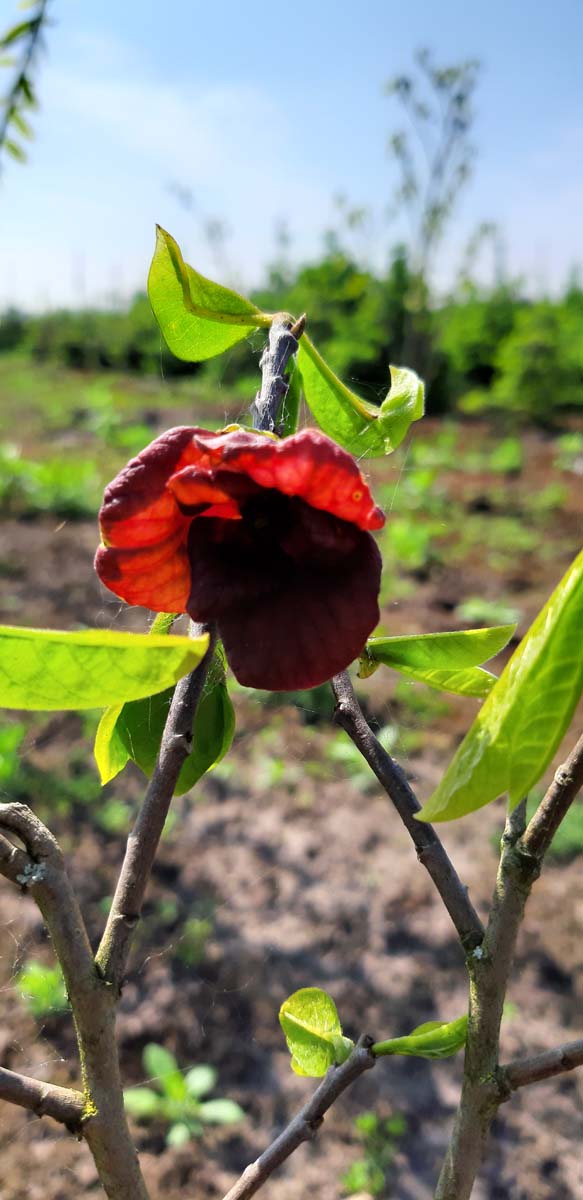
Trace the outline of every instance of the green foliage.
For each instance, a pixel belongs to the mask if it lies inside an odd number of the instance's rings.
[[[143,1063],[150,1082],[156,1084],[156,1088],[144,1086],[125,1089],[124,1096],[126,1110],[136,1119],[151,1123],[157,1121],[167,1126],[166,1141],[169,1146],[178,1146],[203,1133],[204,1125],[227,1125],[236,1123],[245,1118],[243,1110],[234,1101],[227,1099],[202,1099],[215,1089],[218,1076],[215,1068],[207,1064],[198,1065],[185,1072],[180,1069],[174,1056],[162,1046],[151,1042],[144,1048]]]
[[[170,688],[162,692],[109,708],[103,715],[96,734],[94,750],[102,784],[106,784],[119,773],[130,760],[134,761],[148,777],[152,776],[174,690]],[[180,795],[190,790],[206,771],[221,761],[231,745],[235,729],[235,715],[226,685],[224,652],[217,646],[194,719],[192,748],[183,765],[176,785],[175,794]],[[154,625],[154,637],[161,626]]]
[[[515,806],[544,773],[567,729],[583,688],[583,658],[580,652],[583,617],[583,551],[573,563],[536,619],[486,700],[433,795],[419,814],[422,820],[450,820],[476,810],[508,791],[511,808]]]
[[[366,678],[382,664],[391,667],[410,678],[424,683],[436,689],[483,698],[490,692],[496,678],[478,665],[493,657],[507,644],[514,632],[514,625],[479,630],[470,630],[433,634],[369,639],[360,660],[359,676]]]
[[[451,1022],[430,1021],[419,1026],[408,1035],[376,1043],[372,1046],[372,1053],[377,1056],[394,1055],[403,1055],[434,1059],[446,1058],[456,1054],[466,1043],[468,1017],[464,1016]]]
[[[568,310],[561,310],[546,301],[518,312],[513,330],[500,346],[496,358],[497,377],[493,387],[492,398],[496,406],[530,416],[546,425],[552,420],[556,406],[555,396],[560,394],[562,403],[569,407],[583,407],[583,350],[575,351],[577,318]],[[578,323],[580,343],[581,316],[579,312]]]
[[[81,632],[52,631],[3,626],[0,630],[0,705],[4,707],[44,711],[93,708],[150,695],[173,683],[193,669],[203,657],[208,645],[208,635],[197,638],[153,636],[104,630],[89,630]]]
[[[30,959],[24,965],[15,978],[15,985],[33,1016],[40,1018],[67,1010],[69,1005],[62,973],[60,966],[48,967],[38,961]]]
[[[6,787],[15,781],[20,769],[20,758],[19,751],[26,732],[26,726],[21,723],[12,723],[0,728],[0,785]]]
[[[317,988],[303,988],[292,994],[280,1007],[279,1018],[291,1056],[291,1066],[295,1073],[302,1076],[319,1077],[324,1076],[331,1065],[345,1062],[355,1044],[343,1035],[335,1003],[327,993]]]
[[[15,68],[11,85],[2,103],[3,112],[0,118],[0,151],[4,150],[17,162],[26,162],[27,156],[21,141],[28,141],[33,137],[29,116],[38,106],[33,73],[47,14],[48,0],[37,0],[32,6],[34,11],[31,16],[19,21],[8,29],[0,38],[0,67]],[[15,47],[21,58],[14,63],[11,52]],[[7,50],[11,51],[7,57],[2,53]]]
[[[298,362],[306,401],[321,428],[345,448],[360,458],[380,456],[390,453],[402,442],[412,422],[420,419],[424,412],[424,385],[414,372],[403,368],[390,367],[391,385],[388,394],[379,406],[371,405],[347,387],[333,372],[305,334],[299,343]]]
[[[455,610],[455,614],[458,619],[469,622],[481,622],[486,625],[499,623],[504,624],[515,624],[520,620],[521,614],[520,610],[502,600],[494,599],[479,596],[469,597],[458,605]]]
[[[157,241],[148,281],[148,291],[153,310],[168,346],[178,358],[193,362],[199,362],[219,354],[244,338],[252,329],[270,324],[270,319],[251,302],[231,291],[205,278],[184,262],[179,247],[172,237],[157,226]]]
[[[371,1196],[381,1195],[385,1188],[387,1171],[393,1162],[398,1140],[406,1132],[407,1124],[405,1118],[397,1113],[383,1119],[373,1112],[365,1112],[356,1117],[354,1123],[355,1129],[362,1144],[362,1157],[356,1160],[342,1177],[342,1185],[347,1195],[356,1195],[364,1193]]]
[[[583,433],[574,431],[563,434],[556,439],[555,446],[556,451],[555,458],[555,466],[562,471],[583,475]]]
[[[65,519],[78,519],[93,516],[99,504],[100,484],[94,460],[61,457],[39,461],[32,461],[23,456],[21,450],[12,443],[0,443],[0,509],[8,516],[32,516],[48,512]]]

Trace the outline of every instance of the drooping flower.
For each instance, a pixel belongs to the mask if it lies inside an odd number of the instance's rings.
[[[382,527],[385,520],[353,458],[319,431],[308,429],[282,440],[236,428],[218,433],[183,426],[164,433],[128,464],[106,490],[99,518],[103,542],[96,554],[96,570],[103,583],[125,601],[158,611],[187,613],[198,622],[216,622],[231,667],[241,684],[271,690],[292,690],[315,687],[346,667],[359,653],[379,618],[378,600],[381,566],[380,553],[369,531]]]

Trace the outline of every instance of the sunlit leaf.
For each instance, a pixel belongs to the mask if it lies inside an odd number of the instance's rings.
[[[161,1098],[156,1092],[149,1088],[143,1087],[128,1088],[124,1092],[124,1102],[126,1109],[131,1115],[137,1119],[147,1119],[155,1117],[159,1112],[161,1105]]]
[[[403,1055],[435,1059],[452,1056],[462,1048],[466,1042],[468,1018],[464,1016],[450,1023],[434,1021],[422,1024],[412,1031],[410,1035],[387,1040],[373,1045],[372,1052],[375,1056],[394,1055]]]
[[[508,791],[511,808],[515,806],[540,778],[551,761],[568,727],[583,687],[583,551],[574,562],[534,622],[489,695],[436,790],[419,815],[419,819],[430,821],[450,820],[470,813]]]
[[[376,457],[390,453],[400,445],[412,422],[422,418],[424,411],[424,385],[414,372],[404,368],[390,366],[391,382],[390,391],[380,406],[370,404],[348,388],[334,373],[313,345],[305,333],[299,342],[298,361],[306,402],[321,428],[342,446],[358,457]]]
[[[189,1096],[197,1099],[207,1094],[215,1087],[218,1077],[218,1073],[212,1065],[208,1064],[200,1064],[190,1069],[185,1076],[185,1083]]]
[[[319,988],[303,988],[291,995],[281,1006],[279,1018],[292,1059],[291,1065],[296,1074],[312,1077],[322,1077],[331,1065],[344,1062],[355,1044],[343,1035],[336,1007],[331,997]]]
[[[495,656],[508,642],[514,633],[515,626],[507,625],[491,628],[422,635],[370,638],[360,659],[359,672],[360,678],[366,678],[382,665],[388,666],[413,680],[422,682],[436,689],[462,695],[483,698],[488,695],[497,678],[478,665]]]
[[[167,1098],[174,1100],[187,1100],[188,1094],[185,1079],[173,1055],[162,1046],[155,1043],[150,1043],[144,1048],[143,1057],[144,1067],[148,1075],[148,1082],[156,1083]]]
[[[141,700],[112,707],[103,714],[95,739],[94,752],[102,784],[109,782],[132,759],[149,778],[154,770],[164,729],[174,690],[170,688]],[[226,684],[224,652],[217,646],[194,719],[192,748],[181,769],[175,789],[175,795],[181,795],[190,790],[201,777],[224,757],[231,745],[235,729],[235,715]]]
[[[0,630],[0,707],[35,710],[56,710],[97,708],[149,695],[169,686],[196,667],[208,648],[208,634],[197,638],[154,636],[104,630],[65,632],[2,626]]]
[[[198,1110],[198,1115],[202,1121],[208,1124],[231,1124],[239,1121],[245,1118],[245,1114],[242,1108],[234,1101],[227,1098],[212,1100],[202,1103]]]
[[[185,263],[177,243],[166,231],[157,226],[156,245],[148,280],[148,293],[153,310],[169,349],[180,359],[193,362],[203,361],[221,353],[245,337],[252,329],[270,324],[271,318],[242,296],[207,279]]]
[[[200,1128],[197,1122],[189,1124],[182,1122],[177,1122],[171,1126],[166,1136],[166,1142],[169,1147],[181,1147],[190,1141],[193,1136],[199,1132]]]

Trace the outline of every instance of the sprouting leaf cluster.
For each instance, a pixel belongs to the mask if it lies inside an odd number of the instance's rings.
[[[148,1077],[148,1085],[126,1089],[124,1093],[125,1108],[136,1120],[151,1123],[158,1122],[166,1127],[166,1145],[179,1146],[203,1134],[205,1125],[230,1125],[245,1119],[245,1113],[235,1101],[227,1098],[204,1099],[216,1088],[219,1073],[210,1064],[200,1064],[184,1072],[179,1068],[176,1058],[167,1049],[155,1043],[149,1043],[143,1051],[143,1065]]]

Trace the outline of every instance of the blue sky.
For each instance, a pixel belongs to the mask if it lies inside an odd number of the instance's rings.
[[[559,288],[573,265],[583,263],[583,3],[579,0],[462,2],[458,0],[359,0],[297,0],[279,7],[242,1],[154,0],[52,0],[53,25],[38,80],[42,109],[35,119],[36,137],[27,167],[9,161],[0,182],[0,308],[12,301],[33,309],[126,296],[145,283],[156,220],[177,236],[187,257],[201,269],[244,287],[257,282],[274,251],[274,229],[284,219],[291,230],[293,256],[303,260],[318,252],[322,230],[335,221],[332,197],[339,192],[373,212],[369,235],[358,248],[378,263],[403,230],[382,218],[397,177],[384,152],[388,133],[402,123],[396,103],[383,96],[383,81],[410,68],[414,49],[426,44],[441,64],[476,55],[483,61],[474,138],[478,151],[474,178],[465,191],[436,266],[436,284],[445,287],[453,279],[464,244],[481,220],[498,221],[504,235],[508,270],[523,275],[531,290]],[[229,233],[222,262],[217,262],[202,233],[201,219],[211,216],[225,220]],[[197,212],[184,211],[169,186],[176,182],[193,192]],[[17,17],[16,0],[0,0],[0,29]]]

